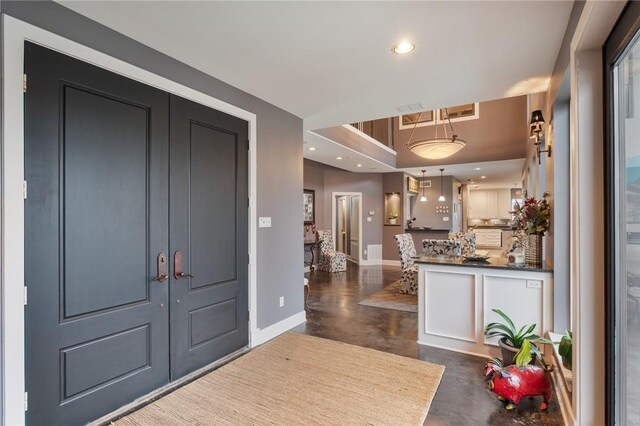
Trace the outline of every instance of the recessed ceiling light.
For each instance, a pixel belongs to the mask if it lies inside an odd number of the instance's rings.
[[[340,156],[336,157],[336,160],[340,160],[344,159]]]
[[[486,179],[486,176],[482,175],[484,176],[481,176],[482,179]]]
[[[480,167],[476,167],[474,170],[478,171],[482,169]]]
[[[400,55],[404,55],[413,52],[415,49],[415,45],[407,41],[403,41],[393,46],[392,49],[393,53]]]
[[[362,167],[362,164],[359,163],[358,162],[357,167],[361,168],[359,167]]]
[[[314,147],[309,147],[310,152],[311,151],[315,151],[317,149]]]

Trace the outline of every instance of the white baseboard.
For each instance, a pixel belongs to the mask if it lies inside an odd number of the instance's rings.
[[[306,322],[306,311],[302,311],[263,329],[256,329],[255,335],[251,336],[251,346],[252,348],[264,343],[297,326],[305,322]]]
[[[359,265],[362,266],[371,266],[382,265],[382,261],[380,260],[372,259],[374,260],[360,260]]]
[[[383,259],[382,261],[382,265],[391,266],[401,266],[401,262],[398,260],[389,260]]]

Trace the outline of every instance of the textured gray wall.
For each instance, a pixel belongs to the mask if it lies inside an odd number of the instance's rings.
[[[163,54],[51,1],[38,2],[24,1],[2,1],[0,7],[2,12],[132,64],[256,114],[257,118],[257,156],[258,160],[257,181],[257,216],[272,216],[272,228],[259,228],[257,235],[257,253],[258,327],[263,328],[303,311],[303,275],[301,197],[303,172],[302,163],[302,119]],[[279,296],[285,296],[285,307],[279,308]]]

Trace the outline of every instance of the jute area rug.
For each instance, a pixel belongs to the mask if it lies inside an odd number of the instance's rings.
[[[444,372],[444,366],[319,338],[293,333],[286,333],[211,373],[115,422],[117,426],[148,425],[422,425]]]
[[[398,280],[360,302],[359,305],[381,308],[417,313],[417,295],[403,294],[399,292],[400,285],[400,281]]]

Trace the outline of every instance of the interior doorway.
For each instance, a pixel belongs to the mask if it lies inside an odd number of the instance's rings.
[[[332,195],[332,227],[336,250],[346,254],[348,260],[356,263],[360,263],[361,255],[362,238],[361,225],[362,209],[361,204],[362,194],[350,192],[334,192]]]

